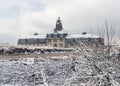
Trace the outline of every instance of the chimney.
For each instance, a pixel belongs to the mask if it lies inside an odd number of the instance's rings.
[[[81,33],[84,35],[85,35],[88,33],[86,32]]]
[[[39,34],[38,33],[34,33],[35,36]]]

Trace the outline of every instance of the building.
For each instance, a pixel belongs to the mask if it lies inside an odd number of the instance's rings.
[[[59,17],[58,20],[57,19],[56,24],[53,32],[51,33],[49,33],[44,35],[40,35],[37,33],[36,33],[33,35],[27,36],[23,38],[20,38],[18,41],[18,45],[27,45],[31,46],[29,45],[38,46],[48,46],[62,48],[68,48],[79,45],[79,42],[81,42],[88,46],[89,47],[94,47],[94,48],[103,46],[104,44],[104,39],[100,37],[93,34],[88,34],[85,32],[84,32],[81,34],[69,34],[66,32],[64,30],[62,26],[62,23]]]
[[[33,34],[35,35],[30,35],[26,36],[23,38],[18,39],[18,45],[23,45],[36,46],[46,46],[46,35],[40,35],[37,33]]]

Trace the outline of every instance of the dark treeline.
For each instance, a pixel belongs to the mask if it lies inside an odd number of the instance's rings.
[[[56,48],[50,49],[43,49],[39,48],[41,49],[37,48],[33,49],[23,48],[8,48],[10,49],[1,48],[0,51],[0,55],[8,55],[21,54],[39,54],[50,53],[54,53],[65,52],[69,52],[74,50],[72,49],[60,49]]]

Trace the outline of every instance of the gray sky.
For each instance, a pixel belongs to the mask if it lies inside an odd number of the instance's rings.
[[[24,35],[28,35],[37,32],[41,34],[45,34],[53,31],[57,19],[60,15],[63,24],[63,28],[70,33],[81,33],[84,31],[89,32],[94,31],[96,34],[95,30],[98,25],[100,26],[104,25],[104,23],[106,19],[111,22],[115,24],[119,29],[120,23],[120,10],[119,12],[120,6],[120,0],[0,0],[0,42],[12,42],[17,43],[18,38]]]

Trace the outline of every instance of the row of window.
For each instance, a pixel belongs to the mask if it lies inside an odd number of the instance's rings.
[[[62,34],[47,34],[47,37],[52,37],[53,38],[58,37],[63,38],[65,36]]]
[[[22,43],[31,43],[35,44],[36,42],[36,44],[39,43],[45,43],[47,41],[43,39],[19,39],[19,41],[17,42]]]
[[[63,47],[63,44],[56,44],[55,42],[54,47]]]
[[[27,44],[26,43],[24,44],[23,43],[18,45],[25,45],[37,46],[46,46],[46,44],[29,44],[31,43]]]
[[[55,39],[52,41],[56,42],[59,40]],[[60,42],[63,42],[63,39],[59,39]]]
[[[59,40],[59,42],[63,42],[63,39],[54,39],[53,41],[56,42]],[[50,40],[47,41],[50,42],[51,42],[51,38]]]

